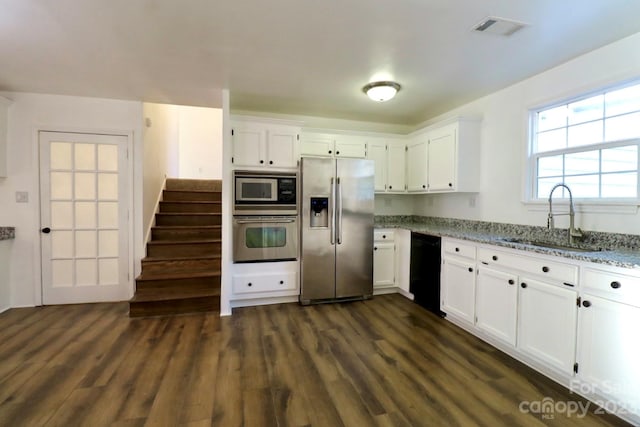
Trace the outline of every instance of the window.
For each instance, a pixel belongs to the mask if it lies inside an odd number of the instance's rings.
[[[639,194],[638,171],[640,149],[640,83],[630,86],[621,86],[586,97],[577,98],[569,102],[533,111],[530,118],[532,127],[530,150],[531,170],[533,187],[532,191],[533,199],[546,199],[554,184],[563,183],[570,187],[574,198],[637,201]],[[563,188],[558,188],[553,197],[568,197]]]

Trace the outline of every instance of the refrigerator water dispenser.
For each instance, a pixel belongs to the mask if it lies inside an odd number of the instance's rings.
[[[328,197],[310,197],[310,228],[327,228],[329,224],[328,223],[329,218],[328,211]]]

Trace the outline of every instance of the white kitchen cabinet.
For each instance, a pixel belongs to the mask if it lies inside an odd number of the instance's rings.
[[[237,167],[268,168],[297,168],[297,146],[300,128],[292,126],[277,125],[259,122],[255,123],[247,122],[237,122],[233,124],[232,135],[233,156],[232,161],[233,165]]]
[[[520,351],[565,374],[571,375],[574,369],[575,357],[577,310],[577,292],[570,288],[548,283],[521,275],[520,282],[518,313],[519,318],[518,339],[518,347]]]
[[[476,327],[495,338],[515,347],[516,342],[517,298],[517,275],[480,266],[478,270],[476,288]]]
[[[395,286],[395,244],[391,242],[384,243],[380,242],[374,242],[374,288]]]
[[[428,140],[426,136],[421,136],[420,138],[413,140],[407,144],[406,158],[407,180],[407,190],[410,192],[427,192],[428,183],[427,152]]]
[[[389,142],[387,152],[387,192],[396,193],[402,193],[406,192],[406,178],[405,161],[406,147],[404,144],[390,143]]]
[[[322,134],[303,134],[301,140],[300,152],[302,156],[325,157],[332,157],[334,148],[334,139],[332,135]]]
[[[475,268],[475,261],[465,260],[467,259],[444,256],[443,259],[441,275],[441,310],[449,315],[453,315],[473,325],[475,313],[475,281],[476,277]]]
[[[334,148],[335,146],[335,158],[358,158],[362,159],[366,158],[367,150],[367,142],[365,138],[360,136],[344,135],[337,135],[335,141]]]
[[[456,168],[457,138],[458,124],[453,124],[430,132],[427,150],[427,163],[428,191],[453,191],[457,189]]]
[[[7,149],[8,127],[8,111],[11,101],[5,98],[0,97],[0,177],[7,177]]]
[[[298,281],[299,263],[296,261],[288,261],[286,262],[242,263],[233,264],[232,279],[232,293],[231,300],[239,300],[295,296],[299,294],[299,285]]]
[[[387,183],[387,146],[386,142],[380,141],[373,142],[369,142],[367,150],[367,158],[374,161],[375,174],[374,189],[375,193],[381,192],[385,192]]]
[[[354,135],[339,135],[309,132],[302,135],[300,150],[301,156],[323,157],[336,158],[366,158],[367,150],[367,141],[364,136]]]

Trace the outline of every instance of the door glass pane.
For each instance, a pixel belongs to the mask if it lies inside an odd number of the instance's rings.
[[[75,228],[96,228],[96,207],[95,202],[75,202]]]
[[[50,227],[54,229],[68,229],[72,228],[73,224],[72,202],[50,202],[51,210],[51,223]]]
[[[599,121],[568,127],[568,146],[572,147],[585,145],[603,142],[603,121],[599,119]]]
[[[50,169],[59,169],[72,170],[71,143],[58,142],[52,142],[50,146]]]
[[[88,259],[86,260],[76,260],[76,286],[93,286],[97,285],[97,263],[95,259]]]
[[[118,257],[118,231],[114,230],[102,230],[98,232],[99,234],[99,250],[98,257]]]
[[[50,172],[50,195],[51,199],[72,199],[72,174],[68,172]]]
[[[101,200],[117,200],[118,196],[118,178],[116,174],[112,174],[100,173],[98,179],[98,198]]]
[[[544,157],[538,158],[538,176],[541,177],[562,176],[563,172],[563,155],[557,155],[559,156]]]
[[[98,144],[98,169],[101,171],[118,171],[118,148],[116,145],[104,144]]]
[[[554,108],[544,111],[538,113],[538,119],[537,128],[539,132],[552,129],[559,128],[567,125],[567,107],[568,106],[564,105],[559,107]]]
[[[571,189],[574,198],[588,198],[599,197],[599,175],[585,175],[580,176],[566,177],[565,182]]]
[[[568,105],[568,121],[569,125],[595,120],[602,118],[603,117],[604,95],[598,95],[593,97],[569,104]]]
[[[83,173],[76,173],[74,177],[75,179],[75,198],[78,199],[92,200],[96,198],[95,185],[95,174],[82,172]]]
[[[536,152],[542,152],[565,148],[566,148],[567,141],[566,140],[567,132],[566,128],[556,130],[539,133],[537,136],[537,143]]]
[[[610,92],[605,95],[606,115],[609,116],[617,115],[640,110],[640,85],[633,86]]]
[[[98,204],[99,214],[99,228],[118,228],[118,202],[101,202]]]
[[[599,173],[599,151],[596,150],[592,151],[568,154],[565,155],[565,175],[587,174],[592,173],[590,174]]]
[[[639,113],[629,114],[607,119],[605,123],[606,141],[615,141],[636,138],[640,137],[640,111]]]
[[[97,253],[96,246],[97,246],[96,237],[96,231],[75,231],[76,241],[76,257],[83,258],[87,258],[96,257]]]
[[[83,144],[79,143],[75,145],[75,170],[95,170],[95,149],[94,144]]]
[[[613,172],[637,170],[638,164],[638,157],[637,146],[629,146],[606,149],[602,150],[602,172]]]
[[[73,235],[72,231],[55,231],[55,230],[50,233],[51,239],[51,252],[53,258],[73,258]]]
[[[51,278],[53,287],[69,287],[73,286],[73,272],[74,274],[73,261],[71,260],[51,260],[52,277]]]
[[[98,259],[99,267],[99,285],[115,285],[119,284],[119,276],[118,259]]]
[[[611,198],[637,198],[637,175],[636,171],[631,173],[607,174],[602,175],[602,197]]]
[[[245,236],[245,240],[247,248],[260,248],[283,247],[286,245],[286,227],[252,227],[246,229]]]

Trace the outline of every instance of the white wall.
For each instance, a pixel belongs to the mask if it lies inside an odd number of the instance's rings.
[[[207,179],[222,179],[222,109],[180,106],[179,111],[179,178]]]
[[[415,196],[414,214],[545,226],[546,222],[546,210],[531,210],[523,203],[527,138],[527,119],[529,109],[610,85],[620,81],[640,77],[640,33],[571,60],[564,64],[430,120],[425,125],[453,116],[483,115],[481,143],[481,188],[474,207],[470,207],[470,195],[455,194]],[[608,213],[577,213],[576,225],[588,230],[640,234],[640,217],[636,209],[634,214]],[[566,226],[564,222],[558,226]]]
[[[9,114],[8,145],[8,177],[0,181],[0,224],[16,227],[16,238],[13,242],[10,273],[11,299],[12,307],[36,305],[40,303],[40,270],[39,169],[37,143],[37,129],[72,131],[132,133],[132,156],[134,167],[131,178],[133,194],[132,228],[131,239],[133,263],[139,270],[139,261],[142,250],[142,169],[139,165],[142,158],[142,104],[138,102],[90,98],[22,93],[0,93],[13,101]],[[28,191],[29,203],[15,203],[15,191]]]
[[[10,305],[11,290],[9,281],[10,259],[12,240],[0,240],[0,313],[11,307],[11,303]]]

